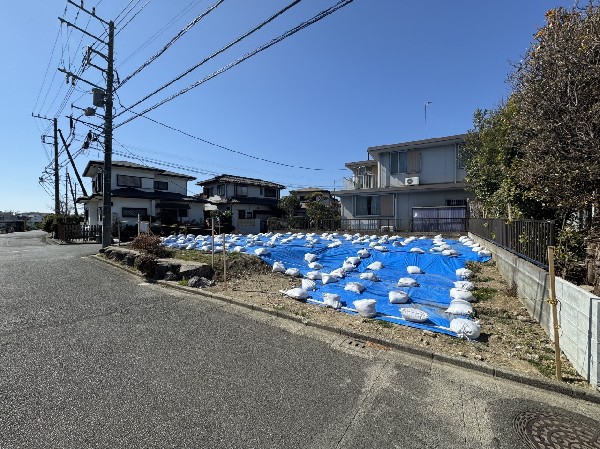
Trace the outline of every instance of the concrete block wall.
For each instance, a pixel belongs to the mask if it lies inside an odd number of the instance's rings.
[[[558,303],[557,308],[560,331],[560,343],[561,349],[577,371],[582,376],[592,385],[600,387],[600,298],[558,277],[555,280]],[[546,302],[549,297],[549,277],[548,272],[520,258],[516,255],[484,239],[469,233],[469,237],[491,251],[499,271],[509,285],[516,286],[519,298],[530,314],[543,328],[553,341],[553,327],[550,303]]]

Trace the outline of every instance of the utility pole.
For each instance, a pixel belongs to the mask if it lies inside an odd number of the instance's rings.
[[[102,240],[102,248],[109,246],[112,242],[112,206],[111,202],[112,158],[113,98],[114,68],[113,69],[114,50],[114,22],[110,21],[108,25],[109,29],[107,59],[107,84],[105,100],[105,127],[104,132],[105,136],[104,143],[104,150],[103,195],[103,217]]]
[[[54,179],[55,189],[55,216],[57,219],[60,214],[60,202],[59,179],[59,166],[58,159],[59,155],[58,146],[58,122],[57,118],[53,118],[54,136],[54,173],[55,181]]]
[[[64,215],[68,217],[68,207],[69,181],[69,177],[68,170],[69,169],[65,168],[65,208]]]
[[[114,45],[115,27],[113,21],[107,22],[96,15],[95,7],[90,12],[83,7],[83,2],[79,5],[70,0],[66,1],[96,19],[108,27],[108,42],[69,22],[59,17],[60,22],[81,32],[86,35],[107,46],[107,54],[105,55],[89,46],[87,51],[86,64],[106,73],[106,88],[104,89],[63,68],[58,70],[67,75],[67,80],[79,80],[94,87],[93,91],[93,106],[105,107],[104,122],[104,163],[102,188],[103,192],[102,211],[102,247],[108,247],[112,242],[112,205],[111,201],[112,173],[112,148],[113,114],[114,68]],[[107,63],[106,70],[91,63],[91,52],[105,59]]]

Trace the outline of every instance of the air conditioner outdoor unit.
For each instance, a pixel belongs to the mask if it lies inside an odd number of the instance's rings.
[[[405,185],[409,186],[410,185],[418,185],[419,183],[419,177],[407,177],[409,178],[405,178]]]

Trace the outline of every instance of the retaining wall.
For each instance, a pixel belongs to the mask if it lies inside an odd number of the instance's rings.
[[[585,290],[557,276],[555,280],[556,290],[558,319],[560,328],[560,348],[580,375],[586,378],[591,385],[600,387],[600,298]],[[496,245],[469,232],[469,237],[491,251],[499,271],[510,286],[516,286],[519,298],[532,317],[537,320],[552,340],[554,340],[551,307],[547,300],[549,296],[549,277],[548,272]]]

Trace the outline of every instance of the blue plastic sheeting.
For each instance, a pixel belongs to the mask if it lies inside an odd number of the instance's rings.
[[[490,256],[480,256],[468,246],[463,245],[459,240],[444,239],[444,243],[459,253],[456,257],[430,251],[434,246],[434,241],[429,238],[409,239],[397,238],[397,242],[405,242],[405,247],[394,243],[394,236],[386,242],[378,236],[365,237],[331,234],[261,234],[247,236],[230,236],[226,238],[230,251],[236,246],[242,246],[252,255],[257,248],[265,248],[270,253],[260,257],[272,266],[277,261],[283,263],[286,269],[297,267],[304,277],[310,271],[330,272],[341,267],[348,257],[356,257],[359,250],[366,249],[371,255],[361,259],[355,271],[346,273],[346,277],[334,283],[323,285],[320,280],[315,280],[317,291],[309,291],[309,302],[323,304],[323,293],[334,293],[339,295],[345,312],[356,313],[353,302],[359,299],[376,299],[376,319],[452,335],[456,335],[449,329],[450,321],[458,316],[445,313],[451,299],[449,292],[455,282],[462,279],[456,275],[456,270],[465,267],[467,261],[485,262]],[[404,320],[399,311],[405,307],[416,308],[425,311],[429,317],[427,321],[420,323]],[[359,278],[361,273],[368,272],[367,266],[376,261],[383,263],[383,269],[373,271],[380,280],[376,282]],[[406,292],[411,300],[406,304],[390,304],[388,295],[391,290],[400,290]],[[318,256],[317,262],[324,267],[320,270],[310,269],[304,257],[308,252]],[[347,282],[359,282],[366,290],[360,294],[344,290]],[[403,277],[413,278],[418,283],[418,287],[397,287],[398,280]],[[424,274],[407,274],[407,266],[418,266]],[[197,240],[196,247],[200,248],[205,241],[210,241],[210,237]],[[423,254],[409,251],[414,247],[423,249]],[[376,244],[383,247],[384,251],[369,247]],[[298,278],[298,288],[302,282]]]

